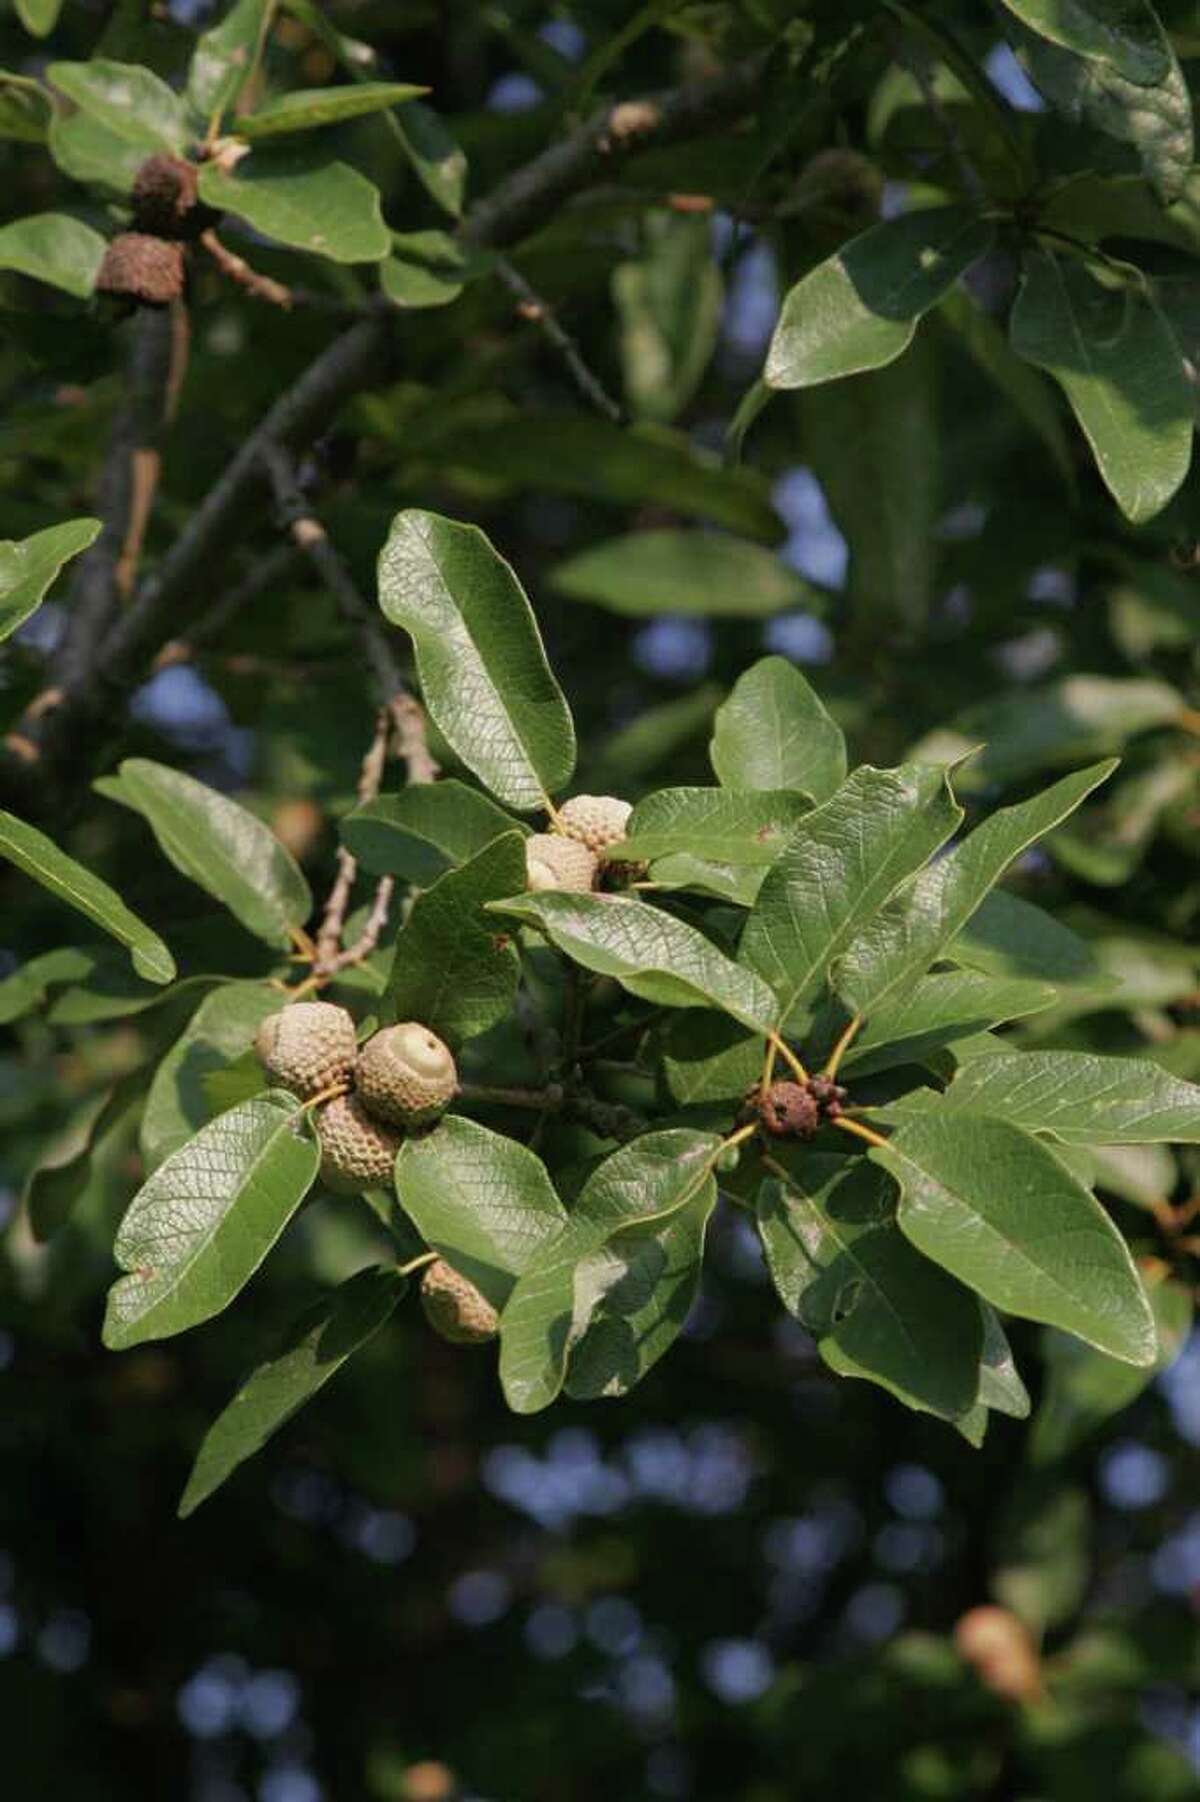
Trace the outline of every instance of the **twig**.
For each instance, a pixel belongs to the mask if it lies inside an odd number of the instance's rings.
[[[165,310],[142,308],[128,321],[125,368],[126,398],[115,419],[104,456],[96,502],[104,526],[98,538],[77,562],[71,583],[69,622],[55,664],[56,685],[66,690],[87,675],[104,634],[116,612],[121,593],[120,572],[123,557],[127,560],[130,534],[138,502],[135,468],[137,458],[156,455],[167,412],[167,399],[175,357],[171,318]]]
[[[292,307],[293,297],[290,289],[257,271],[243,258],[224,245],[214,229],[210,228],[201,234],[199,242],[222,273],[252,296],[287,310]]]
[[[861,1139],[874,1146],[887,1146],[887,1139],[862,1122],[840,1115],[830,1123],[836,1127]]]
[[[337,853],[337,872],[324,908],[321,924],[316,936],[313,975],[331,975],[338,965],[347,910],[357,875],[357,858],[344,846],[340,846]],[[386,706],[379,709],[372,741],[362,761],[357,789],[357,798],[360,805],[376,798],[380,789],[392,727],[390,714]],[[376,930],[372,948],[385,922],[392,889],[390,879],[384,878],[387,888],[383,904],[383,917]]]
[[[227,588],[208,612],[202,616],[188,637],[168,640],[155,659],[154,668],[158,669],[192,660],[196,653],[218,636],[228,623],[262,594],[291,575],[300,559],[299,548],[290,542],[274,545],[256,560],[241,581]]]
[[[461,235],[467,245],[501,247],[518,241],[541,223],[545,216],[597,178],[604,178],[623,157],[651,145],[662,146],[700,135],[751,108],[760,96],[760,80],[767,58],[758,54],[714,78],[640,99],[624,101],[600,109],[578,129],[508,177],[469,213]]]
[[[350,572],[316,516],[302,490],[293,458],[286,449],[268,439],[260,447],[261,460],[274,493],[281,521],[288,529],[293,542],[315,567],[346,618],[358,631],[378,689],[380,702],[386,706],[396,694],[405,693],[405,685],[382,622],[362,596]]]
[[[507,258],[500,257],[496,264],[497,273],[504,284],[517,299],[519,316],[537,325],[548,342],[559,354],[580,393],[605,417],[615,424],[624,424],[626,416],[620,403],[610,396],[599,379],[588,366],[578,346],[561,324],[549,303],[537,293],[520,272]]]
[[[458,1096],[464,1102],[532,1109],[544,1114],[558,1114],[586,1125],[599,1136],[624,1142],[637,1136],[648,1129],[649,1122],[633,1110],[621,1104],[607,1102],[589,1093],[554,1084],[537,1089],[464,1083],[459,1085]]]

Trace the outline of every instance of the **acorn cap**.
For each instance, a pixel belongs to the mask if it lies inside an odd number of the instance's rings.
[[[260,1023],[254,1047],[270,1078],[306,1100],[349,1078],[357,1053],[356,1031],[353,1019],[346,1010],[327,1001],[293,1002]]]
[[[336,1193],[358,1193],[365,1189],[392,1185],[396,1155],[403,1140],[403,1135],[375,1119],[364,1107],[356,1095],[348,1094],[332,1100],[317,1110],[316,1123],[322,1151],[320,1174],[325,1185]]]
[[[145,233],[128,232],[117,235],[108,245],[96,279],[96,291],[131,298],[143,304],[164,305],[182,295],[184,284],[184,255],[181,245]]]
[[[355,1089],[367,1109],[378,1118],[408,1128],[428,1123],[442,1113],[458,1089],[458,1074],[453,1055],[441,1039],[420,1022],[403,1022],[375,1033],[359,1053],[354,1070]]]
[[[156,153],[142,163],[135,176],[131,194],[134,231],[168,239],[194,238],[220,216],[198,201],[198,169],[190,161],[165,153]]]
[[[535,834],[525,840],[527,887],[534,892],[561,890],[586,892],[593,888],[599,867],[595,853],[585,845],[571,838],[550,834]]]
[[[427,1266],[421,1281],[421,1306],[428,1322],[441,1337],[455,1344],[481,1344],[496,1336],[499,1320],[498,1312],[477,1287],[441,1258]]]
[[[631,803],[612,796],[595,796],[583,794],[572,797],[559,808],[555,828],[557,832],[588,847],[596,855],[625,838],[632,809]]]

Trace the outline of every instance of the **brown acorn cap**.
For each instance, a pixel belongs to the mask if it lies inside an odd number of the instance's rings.
[[[184,283],[184,254],[181,245],[144,233],[129,232],[120,234],[109,243],[97,276],[96,291],[126,297],[147,305],[164,305],[182,295]]]
[[[138,169],[132,188],[133,226],[135,231],[170,239],[195,237],[219,216],[198,202],[198,172],[195,165],[182,158],[158,152],[146,160]]]

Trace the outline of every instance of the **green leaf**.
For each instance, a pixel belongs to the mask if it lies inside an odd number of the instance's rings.
[[[1054,1004],[1058,991],[1046,983],[1001,977],[969,970],[958,970],[925,976],[871,1011],[866,1028],[856,1040],[844,1064],[858,1076],[907,1063],[921,1063],[932,1051]]]
[[[826,801],[846,778],[846,754],[844,736],[800,671],[782,657],[768,655],[742,674],[716,715],[709,756],[720,784],[732,791],[794,789],[820,803]]]
[[[52,112],[49,96],[39,83],[8,70],[0,70],[0,138],[35,143],[46,143]]]
[[[615,1234],[577,1266],[575,1276],[576,1314],[586,1312],[589,1323],[570,1351],[564,1390],[574,1400],[625,1396],[669,1349],[686,1323],[699,1290],[706,1230],[717,1199],[716,1183],[708,1183],[664,1221],[633,1225]]]
[[[225,905],[249,931],[270,945],[291,948],[294,930],[304,924],[312,910],[312,898],[306,880],[292,856],[262,821],[232,800],[181,772],[150,760],[137,758],[122,761],[117,779],[100,779],[98,791],[145,816],[165,856],[179,871]]]
[[[1094,1055],[1090,1052],[1033,1050],[998,1054],[974,1060],[956,1075],[940,1106],[995,1116],[1070,1144],[1200,1143],[1200,1086],[1178,1079],[1148,1060]]]
[[[94,542],[101,529],[101,521],[89,518],[81,518],[48,528],[20,541],[0,540],[0,641],[4,640],[34,612],[64,565]]]
[[[426,1242],[474,1284],[497,1309],[503,1309],[517,1279],[543,1246],[566,1228],[568,1217],[539,1156],[518,1142],[465,1118],[447,1115],[433,1132],[404,1141],[396,1162],[396,1194]]]
[[[1037,688],[1009,691],[975,704],[956,717],[953,727],[931,733],[910,751],[912,757],[952,759],[976,751],[955,781],[964,792],[1029,776],[1044,769],[1119,750],[1132,736],[1175,721],[1184,704],[1179,692],[1162,681],[1079,674]]]
[[[945,505],[941,465],[946,452],[946,436],[938,389],[940,370],[934,344],[922,336],[901,360],[851,381],[824,384],[797,396],[803,460],[818,478],[834,521],[849,546],[848,601],[851,618],[863,621],[864,655],[875,656],[877,641],[898,630],[904,639],[924,633],[934,597],[937,572],[937,525]]]
[[[878,770],[866,765],[856,770],[826,803],[808,815],[766,877],[741,939],[740,961],[770,982],[778,998],[775,1023],[781,1026],[798,1006],[813,999],[823,988],[831,966],[906,877],[923,864],[956,828],[963,815],[951,793],[945,768],[908,763],[894,770]]]
[[[27,960],[0,982],[0,1025],[7,1025],[44,1004],[52,986],[76,981],[87,976],[92,968],[92,960],[88,950],[74,947],[60,947]]]
[[[764,381],[773,389],[798,389],[886,365],[902,354],[911,340],[918,321],[991,246],[993,229],[964,207],[948,206],[907,214],[880,224],[852,240],[802,278],[786,295],[767,355]]]
[[[762,1039],[725,1014],[688,1012],[674,1014],[668,1020],[662,1044],[662,1067],[671,1096],[681,1107],[742,1098],[760,1077],[763,1063]]]
[[[1048,1330],[1043,1337],[1042,1354],[1047,1374],[1030,1438],[1030,1457],[1035,1464],[1052,1463],[1066,1456],[1108,1420],[1128,1407],[1159,1373],[1172,1365],[1189,1336],[1194,1310],[1191,1296],[1184,1285],[1167,1279],[1146,1285],[1158,1334],[1158,1353],[1154,1366],[1138,1368],[1114,1360],[1068,1336]]]
[[[356,170],[315,148],[266,148],[252,152],[227,173],[214,162],[201,165],[198,184],[201,199],[218,210],[233,213],[268,238],[292,248],[317,253],[339,263],[380,262],[391,249],[391,236],[383,219],[379,191]]]
[[[836,988],[856,1012],[869,1014],[890,998],[899,1000],[934,962],[939,960],[1013,861],[1072,812],[1116,768],[1113,761],[1099,763],[1062,780],[1026,802],[996,811],[943,859],[918,873],[857,937],[833,974]]]
[[[681,412],[698,388],[715,347],[720,323],[723,289],[721,274],[714,260],[711,220],[705,215],[687,216],[664,209],[647,211],[642,220],[643,245],[638,258],[618,264],[612,275],[613,299],[620,326],[620,343],[625,392],[634,416],[670,422]]]
[[[606,854],[618,861],[642,862],[682,852],[726,863],[765,867],[773,863],[800,819],[809,811],[807,797],[791,789],[740,791],[700,787],[664,789],[638,801],[628,822],[626,839]]]
[[[656,860],[652,867],[653,880],[659,889],[689,891],[725,900],[748,910],[755,904],[768,865],[717,861],[688,852],[676,852]]]
[[[236,117],[230,128],[233,134],[252,142],[280,134],[315,129],[388,108],[426,92],[423,87],[410,84],[371,82],[325,88],[305,88],[278,95],[249,114]]]
[[[898,1217],[901,1230],[915,1246],[1001,1310],[1062,1328],[1125,1362],[1142,1365],[1153,1361],[1155,1340],[1151,1311],[1125,1242],[1097,1202],[1044,1144],[1010,1122],[975,1113],[936,1109],[905,1124],[884,1147],[873,1147],[868,1155],[895,1176],[903,1192]]]
[[[1046,847],[1061,865],[1094,885],[1116,887],[1128,881],[1140,865],[1154,840],[1164,814],[1176,805],[1185,805],[1194,793],[1200,794],[1197,772],[1171,750],[1158,761],[1113,788],[1099,806],[1085,809],[1068,827],[1053,833]]]
[[[187,99],[195,114],[207,124],[234,103],[257,64],[273,8],[270,0],[235,0],[220,22],[198,38],[188,72]]]
[[[454,301],[479,267],[480,259],[472,260],[455,239],[441,231],[424,231],[407,234],[392,233],[392,254],[380,266],[380,282],[384,293],[401,309],[422,309],[443,306]]]
[[[53,29],[61,12],[62,0],[14,0],[15,9],[22,24],[29,33],[37,37],[46,37]]]
[[[577,1295],[575,1272],[613,1236],[634,1224],[661,1224],[699,1195],[716,1196],[712,1165],[720,1142],[715,1136],[685,1129],[650,1133],[608,1156],[592,1173],[576,1201],[564,1231],[541,1247],[518,1279],[500,1319],[500,1376],[508,1406],[518,1413],[533,1413],[551,1404],[562,1387],[569,1351],[582,1337],[601,1298],[591,1283]]]
[[[614,978],[631,993],[652,1002],[675,1007],[715,1007],[761,1033],[770,1029],[776,1011],[770,990],[752,971],[735,964],[695,928],[631,896],[552,892],[511,896],[491,904],[493,911],[533,923],[562,952],[584,968]]]
[[[149,1088],[140,1134],[141,1152],[147,1171],[153,1170],[169,1155],[182,1147],[213,1113],[203,1081],[209,1074],[224,1068],[250,1048],[260,1022],[282,1008],[285,997],[259,981],[224,984],[203,998],[187,1027],[158,1066]]]
[[[436,203],[455,218],[461,217],[468,170],[467,159],[441,118],[434,110],[419,100],[411,100],[400,107],[395,115],[401,144],[419,180]]]
[[[367,1342],[389,1319],[406,1288],[406,1281],[396,1270],[379,1267],[359,1271],[302,1316],[279,1352],[253,1372],[208,1431],[201,1445],[179,1505],[179,1516],[184,1519],[220,1487],[238,1466],[259,1451],[275,1433],[333,1377],[351,1355]]]
[[[956,963],[998,975],[1052,981],[1061,986],[1108,983],[1099,962],[1088,943],[1044,911],[1019,896],[1003,890],[993,890],[946,949],[945,956]]]
[[[760,1187],[757,1205],[758,1227],[771,1274],[784,1305],[816,1336],[822,1359],[839,1374],[873,1380],[908,1406],[954,1421],[976,1401],[983,1339],[981,1317],[974,1297],[912,1249],[896,1227],[893,1186],[887,1177],[860,1159],[817,1153],[806,1156],[789,1185],[768,1178]]]
[[[178,1334],[220,1313],[249,1281],[303,1200],[316,1176],[320,1160],[318,1146],[294,1096],[270,1091],[216,1117],[154,1172],[132,1200],[115,1238],[114,1258],[125,1274],[110,1290],[103,1332],[104,1344],[114,1350]]]
[[[154,148],[144,143],[131,143],[90,114],[78,111],[68,116],[57,110],[50,121],[48,142],[51,154],[58,167],[75,181],[107,192],[110,196],[127,199],[139,169]]]
[[[764,547],[718,533],[662,529],[635,532],[585,549],[551,570],[551,583],[570,598],[590,602],[627,617],[646,617],[665,613],[718,617],[767,617],[795,608],[824,610],[824,597]]]
[[[986,1407],[1017,1419],[1027,1419],[1031,1410],[1030,1397],[1017,1369],[1007,1337],[994,1311],[982,1300],[979,1304],[983,1320],[983,1343],[980,1366],[978,1401]]]
[[[525,859],[522,835],[508,831],[460,867],[450,870],[417,897],[407,921],[397,937],[393,963],[379,1011],[383,1020],[418,1020],[454,1045],[480,1034],[501,1020],[511,1007],[519,972],[518,953],[500,925],[484,914],[484,905],[497,900],[525,881]]]
[[[785,534],[771,501],[769,485],[759,471],[728,468],[676,430],[644,424],[628,428],[580,413],[526,413],[491,424],[471,424],[436,435],[428,449],[428,467],[441,480],[477,476],[509,488],[568,493],[626,508],[658,505],[688,518],[702,518],[747,537],[775,545]],[[404,451],[411,456],[414,447],[406,441]]]
[[[0,810],[0,853],[54,896],[74,907],[129,949],[135,971],[147,981],[162,984],[170,982],[177,972],[174,960],[164,941],[130,910],[113,888],[58,848],[45,834],[9,813]]]
[[[0,268],[11,269],[82,298],[91,295],[106,246],[105,240],[90,227],[70,215],[51,212],[31,215],[0,227]]]
[[[1152,8],[1138,0],[1001,0],[1007,10],[1035,34],[1083,58],[1113,65],[1128,81],[1147,87],[1161,81],[1170,66],[1171,54]]]
[[[1010,319],[1013,348],[1028,361],[1047,370],[1063,387],[1104,481],[1124,514],[1135,523],[1143,523],[1161,510],[1183,482],[1192,459],[1193,395],[1179,345],[1144,281],[1113,287],[1079,262],[1038,252],[1027,255],[1021,288]]]
[[[1111,53],[1077,55],[1035,34],[1020,34],[1031,79],[1056,108],[1074,123],[1085,123],[1132,147],[1148,180],[1164,205],[1179,197],[1191,169],[1194,150],[1191,101],[1187,83],[1154,10],[1142,0],[1120,0],[1125,28],[1135,21],[1140,28],[1142,69],[1154,57],[1160,72],[1152,79],[1126,72],[1134,63],[1129,30],[1114,35]],[[1095,10],[1113,14],[1116,7],[1111,3]]]
[[[544,806],[547,797],[567,783],[575,765],[575,736],[569,709],[547,662],[534,614],[516,576],[478,527],[459,524],[436,514],[414,509],[396,515],[379,559],[379,599],[385,617],[412,635],[423,696],[432,719],[459,757],[499,799],[526,812]]]
[[[427,887],[447,870],[460,866],[504,832],[529,830],[487,797],[453,778],[430,784],[418,784],[359,806],[339,823],[341,839],[369,873],[399,875],[417,887]]]
[[[158,149],[180,153],[187,147],[189,135],[184,109],[172,89],[146,67],[94,58],[87,62],[54,62],[45,71],[50,82],[74,104],[122,140],[146,148],[148,153]]]
[[[145,1072],[139,1069],[124,1077],[107,1092],[96,1097],[65,1143],[55,1149],[62,1154],[38,1168],[27,1185],[24,1201],[31,1231],[38,1244],[45,1243],[64,1226],[76,1208],[84,1206],[95,1181],[104,1180],[130,1151],[144,1099]]]

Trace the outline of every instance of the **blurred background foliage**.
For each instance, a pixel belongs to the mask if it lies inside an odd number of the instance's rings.
[[[148,1067],[186,1024],[187,1003],[157,1004],[104,943],[62,938],[62,915],[19,878],[4,878],[0,1080],[0,1709],[13,1799],[189,1798],[189,1802],[436,1802],[632,1798],[1169,1802],[1199,1794],[1200,1342],[1133,1399],[1101,1359],[1018,1323],[1018,1361],[1038,1376],[1033,1423],[996,1420],[982,1451],[865,1386],[831,1380],[798,1324],[778,1318],[754,1237],[739,1218],[720,1218],[702,1298],[677,1351],[620,1407],[566,1403],[536,1420],[506,1414],[489,1359],[443,1345],[410,1307],[210,1505],[181,1525],[174,1504],[200,1434],[305,1289],[343,1278],[380,1250],[370,1214],[346,1203],[308,1209],[244,1308],[183,1339],[114,1358],[98,1344],[113,1229],[136,1180],[136,1114]],[[1134,1052],[1200,1079],[1200,769],[1195,471],[1164,514],[1135,531],[1113,509],[1055,392],[1013,361],[992,317],[1015,283],[1003,250],[922,324],[914,350],[880,372],[774,399],[726,463],[729,424],[759,369],[783,291],[907,187],[956,183],[961,144],[992,175],[952,71],[866,4],[359,4],[320,13],[376,50],[385,76],[426,84],[466,155],[474,199],[599,101],[664,87],[771,40],[797,51],[843,27],[820,81],[773,61],[755,122],[637,158],[523,240],[512,259],[637,425],[632,433],[588,409],[554,347],[498,280],[402,266],[394,278],[406,315],[396,371],[346,409],[304,470],[327,527],[367,593],[391,514],[413,504],[480,521],[527,585],[582,734],[581,788],[622,793],[705,779],[709,720],[735,677],[766,649],[804,665],[862,757],[886,764],[914,745],[987,742],[971,771],[984,806],[1018,798],[1065,763],[1119,749],[1117,782],[1020,866],[1016,888],[1085,933],[1120,986],[1014,1029],[1023,1042]],[[213,571],[213,601],[249,579],[254,597],[138,690],[121,749],[173,760],[250,801],[320,880],[327,873],[371,718],[357,646],[308,570],[288,555],[266,497],[250,530]],[[19,537],[92,508],[129,324],[7,273],[0,277],[0,536]],[[255,266],[316,296],[283,318],[204,273],[196,278],[192,360],[147,547],[161,553],[264,409],[322,346],[362,289],[356,271],[254,242]],[[264,955],[145,850],[133,817],[96,805],[74,824],[75,853],[120,873],[130,905],[170,930],[185,973],[262,968]],[[175,80],[211,8],[74,0],[60,14],[51,54],[138,61]],[[1183,1268],[1198,1159],[1149,1146],[1113,1158],[1104,1193],[1167,1267]],[[1051,172],[1092,149],[1046,114],[986,8],[939,7]],[[995,1692],[954,1644],[955,1622],[989,1601],[1013,1609],[1043,1641],[1044,1666],[1019,1703]],[[408,234],[445,225],[382,120],[369,117],[327,134],[383,191],[389,225]],[[278,14],[264,61],[267,88],[332,85],[339,73],[324,38],[291,6]],[[32,141],[0,144],[4,217],[66,203],[102,220]],[[0,677],[11,717],[37,692],[63,618],[62,587],[14,643]],[[1194,306],[1195,213],[1180,202],[1140,256]],[[66,1174],[39,1180],[42,1208],[75,1201],[65,1230],[37,1244],[23,1196],[50,1138]],[[48,55],[7,8],[0,18],[0,65],[35,73]],[[85,1180],[68,1158],[112,1081],[121,1078]],[[1182,57],[1200,50],[1192,7],[1162,8]],[[1087,182],[1056,204],[1086,231]]]

